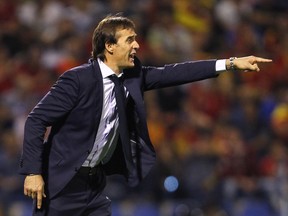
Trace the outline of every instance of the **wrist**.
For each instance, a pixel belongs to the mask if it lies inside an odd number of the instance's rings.
[[[33,173],[31,174],[26,175],[29,176],[37,176],[42,174]]]
[[[235,63],[235,59],[237,59],[237,57],[231,57],[228,59],[226,59],[226,70],[229,71],[236,71],[237,67],[236,69]]]

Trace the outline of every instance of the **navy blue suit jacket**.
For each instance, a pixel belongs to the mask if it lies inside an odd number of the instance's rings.
[[[26,120],[22,155],[20,162],[19,172],[22,174],[40,174],[44,177],[46,193],[51,197],[55,196],[72,178],[83,163],[92,149],[101,117],[103,101],[103,80],[97,60],[90,60],[88,63],[72,69],[61,75],[57,81],[46,95],[35,107],[28,116]],[[135,65],[133,68],[124,70],[124,74],[125,78],[124,83],[130,94],[128,115],[130,138],[135,141],[130,143],[132,146],[132,155],[136,164],[134,173],[128,173],[126,169],[125,163],[120,141],[111,159],[104,167],[107,174],[123,174],[131,185],[135,185],[146,175],[153,165],[155,161],[155,152],[149,137],[146,120],[146,114],[143,97],[144,92],[150,90],[187,83],[217,76],[215,69],[215,60],[182,63],[169,65],[162,67],[146,67],[142,66],[139,60],[135,58]],[[46,142],[44,136],[47,127],[51,126],[51,131]]]

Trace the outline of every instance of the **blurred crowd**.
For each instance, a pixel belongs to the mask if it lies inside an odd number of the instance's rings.
[[[288,215],[288,30],[288,0],[102,0],[0,0],[0,216],[25,216],[31,213],[31,200],[23,196],[23,177],[17,174],[18,162],[22,144],[24,123],[28,113],[62,73],[70,68],[87,62],[90,57],[92,32],[99,21],[107,15],[121,12],[133,20],[137,27],[137,39],[140,45],[138,56],[145,65],[160,66],[166,64],[191,60],[225,58],[236,56],[256,55],[273,59],[273,63],[260,65],[261,73],[248,73],[231,72],[223,74],[216,78],[176,87],[147,92],[146,101],[150,134],[158,155],[157,166],[139,188],[128,188],[122,179],[110,176],[106,190],[113,201],[113,215],[126,216],[158,215],[165,216],[231,216],[281,216]]]

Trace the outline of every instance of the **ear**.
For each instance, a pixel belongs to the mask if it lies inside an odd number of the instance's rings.
[[[110,54],[113,54],[114,48],[114,44],[110,43],[105,43],[105,47],[106,51]]]

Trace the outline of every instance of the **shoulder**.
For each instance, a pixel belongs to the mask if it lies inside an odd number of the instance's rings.
[[[64,72],[60,77],[60,79],[63,78],[69,77],[77,80],[80,82],[88,82],[101,78],[101,75],[98,63],[96,62],[98,61],[89,60],[89,62],[72,68]]]
[[[66,71],[62,74],[62,76],[66,76],[72,74],[76,74],[74,75],[81,76],[83,74],[87,75],[88,74],[93,72],[93,64],[91,63],[86,63],[81,65],[80,65],[72,68]]]

